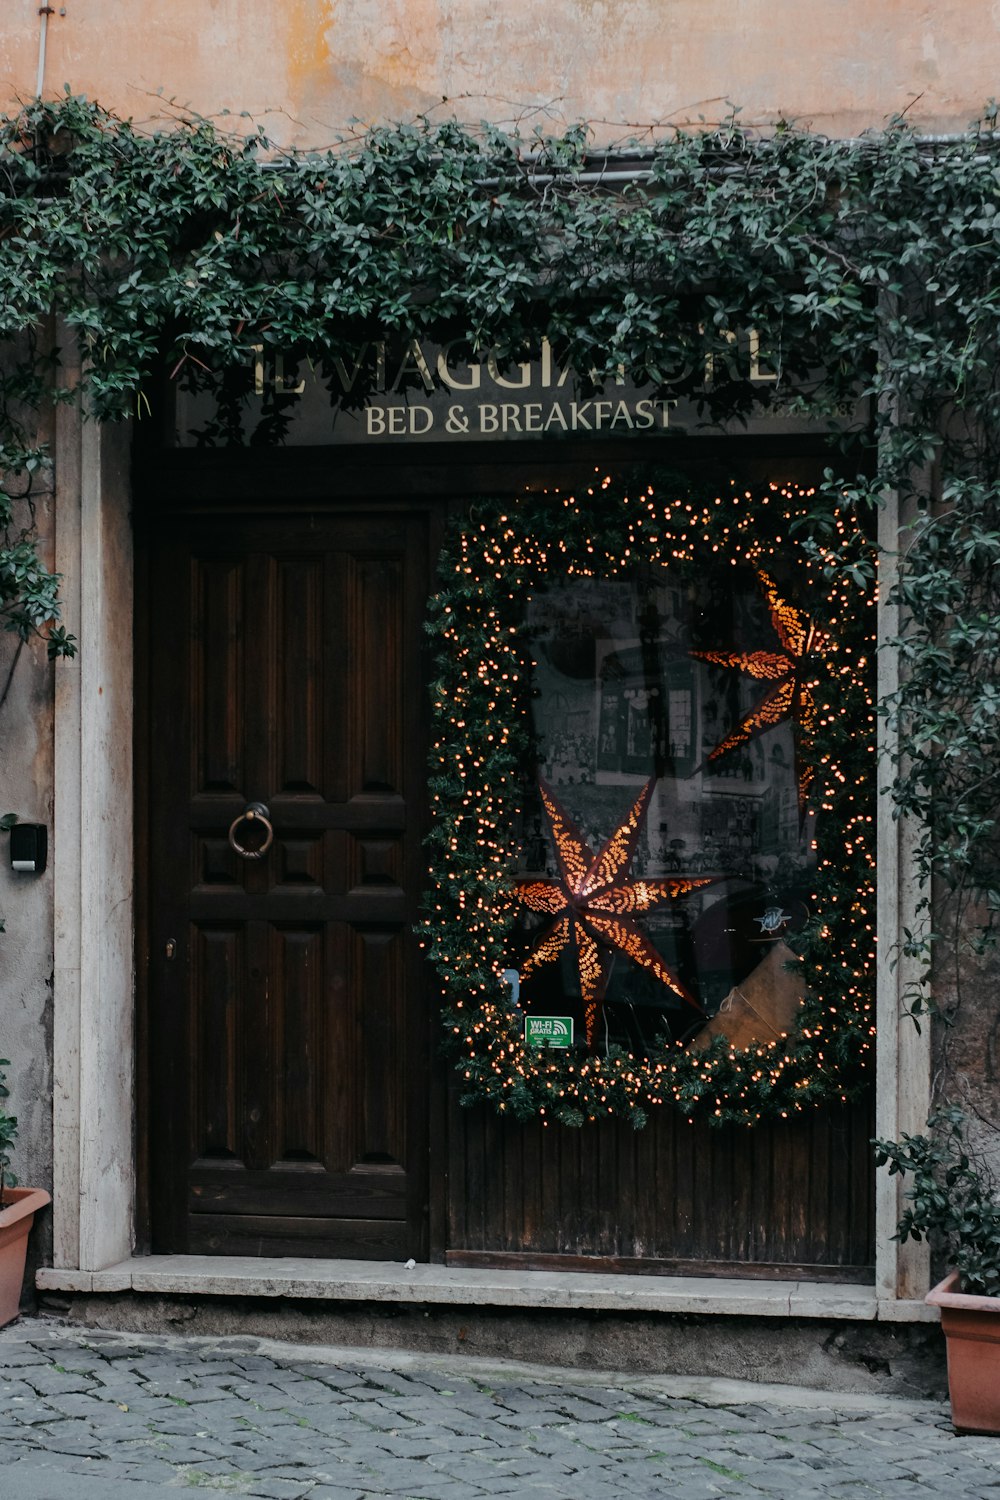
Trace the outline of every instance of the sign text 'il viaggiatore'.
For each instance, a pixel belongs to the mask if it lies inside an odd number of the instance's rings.
[[[263,422],[279,417],[280,443],[307,446],[518,440],[596,435],[615,436],[725,431],[725,427],[706,419],[703,399],[716,378],[711,356],[695,384],[687,374],[683,394],[673,395],[635,382],[623,368],[601,386],[560,362],[546,337],[524,360],[502,359],[493,348],[476,353],[463,339],[439,344],[415,337],[393,341],[383,338],[362,339],[353,350],[318,361],[277,353],[256,345],[240,396],[240,437],[248,442]],[[727,336],[737,377],[760,396],[733,430],[791,432],[814,429],[816,420],[777,398],[777,373],[769,367],[754,329]],[[199,444],[216,427],[217,397],[211,390],[180,391],[177,400],[177,442],[183,446]]]

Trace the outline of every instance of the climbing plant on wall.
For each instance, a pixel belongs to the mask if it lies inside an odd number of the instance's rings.
[[[562,361],[601,380],[622,366],[661,392],[688,391],[707,420],[740,419],[760,395],[742,378],[732,332],[756,329],[780,398],[835,426],[822,500],[812,513],[808,542],[821,554],[837,513],[873,518],[892,497],[906,520],[894,596],[900,604],[903,684],[883,705],[901,741],[891,778],[896,807],[919,822],[918,870],[946,893],[980,903],[984,944],[1000,904],[997,845],[1000,618],[1000,389],[997,382],[1000,147],[991,120],[951,143],[924,143],[901,123],[865,140],[839,143],[784,128],[765,138],[731,125],[704,134],[674,134],[620,155],[634,179],[613,191],[582,127],[556,140],[429,124],[373,129],[321,154],[283,154],[245,120],[234,132],[197,118],[146,132],[69,93],[60,102],[31,105],[0,123],[0,463],[7,479],[0,500],[0,611],[18,639],[46,633],[53,655],[71,654],[74,642],[58,621],[57,581],[43,565],[31,505],[50,462],[34,416],[46,402],[84,398],[92,418],[145,420],[159,372],[196,388],[252,362],[257,351],[301,350],[327,371],[372,327],[408,337],[441,330],[512,357],[544,333]],[[868,420],[843,420],[862,400]],[[868,581],[869,558],[851,564]]]

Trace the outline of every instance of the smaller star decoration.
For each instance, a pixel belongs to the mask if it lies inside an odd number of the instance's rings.
[[[814,742],[817,713],[814,695],[817,664],[834,648],[831,637],[818,629],[805,613],[783,600],[770,576],[757,568],[757,574],[767,598],[771,622],[783,648],[781,652],[692,651],[690,655],[710,663],[743,671],[754,677],[775,683],[766,694],[708,754],[708,763],[713,763],[738,746],[747,744],[788,719],[795,727],[795,753],[800,817],[804,817],[814,769],[804,762]]]
[[[628,873],[656,779],[649,779],[625,819],[595,854],[544,778],[539,778],[540,792],[557,855],[558,877],[555,881],[518,881],[513,894],[529,909],[550,915],[555,919],[542,935],[520,970],[522,980],[570,947],[576,958],[584,1007],[587,1045],[593,1048],[610,970],[610,958],[617,950],[654,975],[665,987],[701,1014],[701,1007],[638,925],[636,917],[719,878],[627,879]]]

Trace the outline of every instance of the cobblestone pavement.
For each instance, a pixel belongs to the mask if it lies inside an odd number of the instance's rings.
[[[38,1320],[17,1324],[0,1333],[0,1500],[146,1500],[165,1491],[198,1490],[283,1500],[357,1500],[389,1496],[421,1500],[465,1500],[502,1495],[574,1500],[767,1496],[774,1500],[867,1500],[871,1496],[1000,1497],[1000,1439],[956,1437],[944,1408],[933,1403],[806,1392],[790,1387],[532,1368],[386,1351],[307,1349],[253,1339],[97,1333]]]

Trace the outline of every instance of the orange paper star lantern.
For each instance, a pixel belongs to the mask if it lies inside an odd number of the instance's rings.
[[[542,936],[520,970],[522,980],[570,946],[575,951],[584,1008],[587,1045],[593,1049],[599,1017],[609,975],[609,957],[617,950],[653,974],[664,986],[701,1014],[701,1007],[637,924],[636,917],[718,878],[628,879],[627,875],[656,780],[649,779],[624,821],[595,854],[546,781],[538,778],[543,804],[556,849],[559,874],[556,881],[522,881],[515,883],[515,897],[531,909],[557,918]]]
[[[796,767],[800,815],[804,817],[814,769],[803,761],[814,741],[817,712],[814,696],[817,662],[833,647],[831,637],[818,629],[804,613],[783,600],[770,576],[758,569],[757,574],[767,597],[771,622],[783,648],[782,652],[691,651],[692,656],[711,663],[743,671],[756,678],[773,682],[774,686],[707,755],[711,764],[738,746],[748,743],[787,720],[794,724]]]

